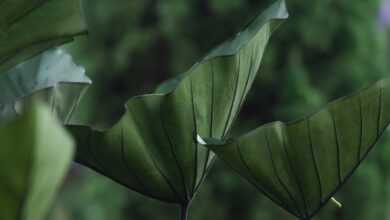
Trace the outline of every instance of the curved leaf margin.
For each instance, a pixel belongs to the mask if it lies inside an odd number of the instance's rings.
[[[195,140],[196,134],[207,134],[212,137],[222,137],[227,134],[238,112],[241,107],[259,68],[262,56],[270,35],[281,19],[289,17],[283,0],[277,2],[256,19],[243,31],[230,40],[213,50],[187,72],[162,85],[155,93],[132,97],[126,103],[123,115],[118,122],[108,129],[101,129],[91,126],[74,123],[69,123],[69,128],[76,138],[78,143],[76,161],[81,163],[140,193],[163,201],[176,203],[187,206],[205,177],[213,160],[213,155],[210,151],[199,148]],[[195,95],[205,97],[197,100]],[[241,60],[242,56],[247,59]]]
[[[198,142],[213,150],[223,161],[271,200],[295,216],[301,219],[311,219],[349,179],[378,141],[390,123],[390,115],[386,114],[390,109],[390,79],[384,79],[371,86],[351,95],[345,96],[330,103],[324,109],[298,120],[286,123],[278,121],[263,125],[241,137],[222,140],[198,137]]]

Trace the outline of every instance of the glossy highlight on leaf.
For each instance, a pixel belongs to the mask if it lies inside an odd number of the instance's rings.
[[[275,122],[262,126],[247,134],[237,139],[233,139],[225,142],[214,140],[212,144],[207,138],[203,139],[208,145],[221,159],[256,187],[260,191],[273,201],[300,219],[309,219],[314,216],[348,179],[374,146],[390,123],[390,95],[390,79],[385,79],[368,88],[353,95],[342,98],[330,104],[320,111],[308,117],[291,123]]]
[[[196,64],[187,72],[174,79],[163,84],[155,93],[132,98],[125,104],[125,112],[122,117],[112,128],[102,131],[87,126],[79,125],[68,126],[77,140],[77,161],[111,178],[117,182],[145,195],[167,202],[177,203],[185,207],[190,203],[205,177],[213,160],[213,154],[207,149],[199,146],[196,140],[197,135],[219,139],[227,136],[234,121],[257,74],[266,45],[272,32],[280,21],[288,16],[284,1],[278,1],[257,18],[244,30],[212,51]]]
[[[4,0],[0,2],[0,75],[13,66],[39,53],[52,47],[57,46],[72,40],[74,36],[86,33],[86,25],[82,16],[81,9],[81,4],[80,0]]]
[[[61,120],[67,122],[70,116],[78,104],[80,98],[86,89],[91,84],[91,80],[85,75],[85,69],[74,64],[70,55],[60,49],[53,49],[20,64],[11,69],[5,73],[0,75],[0,122],[4,122],[17,115],[19,106],[30,96],[41,96],[51,103],[53,110],[55,109]]]
[[[26,111],[19,117],[5,124],[0,126],[0,219],[15,220],[44,220],[52,204],[53,198],[61,183],[73,158],[74,143],[69,135],[64,129],[61,122],[54,117],[50,110],[50,108],[41,102],[36,101],[26,109]]]

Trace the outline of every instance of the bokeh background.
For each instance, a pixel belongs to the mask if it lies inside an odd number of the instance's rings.
[[[257,14],[270,4],[272,0],[123,0],[107,1],[85,0],[83,4],[90,29],[89,35],[81,38],[66,47],[75,57],[75,61],[86,68],[89,75],[94,81],[81,105],[81,117],[97,126],[108,126],[117,120],[123,108],[123,103],[132,96],[150,92],[161,82],[186,70],[209,50],[239,30]],[[276,120],[288,121],[296,119],[319,109],[329,101],[368,85],[381,78],[389,76],[389,53],[390,1],[370,0],[287,0],[290,17],[274,34],[266,51],[261,69],[235,127],[236,135],[268,122]],[[72,169],[54,206],[50,219],[57,220],[170,220],[179,218],[174,206],[153,200],[128,190],[88,169],[75,164]],[[259,193],[250,185],[218,160],[196,198],[190,213],[190,220],[210,219],[217,220],[255,220],[294,219]],[[390,219],[390,135],[386,134],[381,142],[351,179],[335,197],[344,205],[341,209],[330,202],[316,219],[359,220]]]

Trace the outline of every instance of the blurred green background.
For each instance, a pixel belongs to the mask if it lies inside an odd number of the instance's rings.
[[[66,47],[74,54],[77,63],[85,66],[94,83],[84,99],[80,109],[80,117],[100,127],[108,126],[117,120],[123,109],[123,104],[129,97],[153,91],[157,84],[186,70],[209,50],[239,30],[273,1],[265,0],[124,0],[106,1],[85,0],[83,4],[90,29],[89,35]],[[376,0],[287,0],[291,17],[274,34],[267,49],[259,75],[236,124],[236,135],[267,122],[278,120],[286,121],[296,119],[317,110],[327,102],[368,85],[380,78],[389,76],[389,52],[387,26],[390,22],[390,2]],[[176,219],[179,211],[173,207],[145,197],[128,190],[106,178],[75,164],[67,179],[54,207],[50,220],[120,220],[157,219],[161,220]],[[190,220],[210,219],[217,220],[239,220],[294,219],[272,203],[218,160],[196,198],[190,213]],[[316,219],[390,219],[390,135],[386,135],[349,182],[335,196],[344,206],[340,209],[330,202]]]

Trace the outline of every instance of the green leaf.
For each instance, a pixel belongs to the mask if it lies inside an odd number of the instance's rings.
[[[297,217],[303,219],[309,219],[319,211],[347,180],[364,159],[388,126],[390,121],[390,96],[390,80],[386,79],[356,94],[342,98],[330,104],[320,111],[306,118],[290,123],[275,122],[262,126],[247,134],[235,140],[230,140],[225,143],[215,140],[202,139],[220,158],[273,201]]]
[[[72,160],[74,142],[65,131],[58,120],[52,116],[49,108],[41,103],[35,103],[30,109],[21,116],[14,120],[0,127],[0,219],[15,220],[43,220],[52,204],[53,198],[65,175]]]
[[[284,1],[278,1],[257,18],[244,30],[212,51],[186,73],[160,87],[155,94],[144,95],[132,98],[127,102],[125,112],[120,120],[110,129],[101,131],[85,126],[69,126],[78,142],[77,153],[77,161],[88,166],[97,171],[130,188],[143,194],[163,201],[177,203],[186,206],[191,200],[205,177],[214,156],[205,148],[199,147],[195,139],[197,133],[205,137],[222,138],[227,135],[237,114],[240,109],[258,71],[263,53],[270,36],[280,19],[286,18],[287,14]]]
[[[70,117],[77,105],[82,94],[91,83],[90,79],[85,74],[85,70],[73,63],[71,56],[59,49],[46,52],[23,63],[16,66],[5,73],[0,75],[0,122],[7,121],[17,114],[18,107],[25,101],[27,97],[34,95],[44,96],[51,104],[59,114],[61,120],[66,122],[70,120]]]
[[[39,7],[46,2],[48,1],[46,0],[2,0],[0,3],[1,8],[0,11],[1,12],[0,19],[0,24],[2,28],[2,29],[6,28],[10,26],[18,20],[22,18],[30,12]]]
[[[0,3],[0,74],[4,72],[13,66],[49,48],[71,41],[75,35],[79,35],[86,32],[86,26],[81,14],[81,2],[78,0],[2,0]]]

